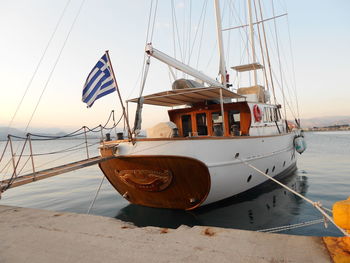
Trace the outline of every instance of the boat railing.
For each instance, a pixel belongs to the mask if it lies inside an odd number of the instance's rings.
[[[40,134],[28,133],[24,136],[14,135],[9,134],[3,150],[0,156],[0,174],[2,178],[0,180],[0,194],[10,188],[33,182],[71,171],[89,166],[102,162],[114,157],[105,158],[98,156],[90,157],[91,154],[89,150],[93,145],[96,149],[98,144],[103,144],[111,139],[110,132],[115,129],[116,139],[119,137],[116,128],[122,117],[116,122],[114,116],[114,111],[111,111],[110,115],[105,125],[99,125],[93,128],[85,126],[70,133],[56,136],[45,134]],[[78,144],[54,151],[42,152],[38,153],[34,152],[33,141],[46,141],[47,143],[58,140],[70,140],[68,139],[81,140]],[[80,150],[80,156],[85,150],[86,159],[76,161],[72,162],[71,160],[63,164],[44,169],[42,167],[52,162],[51,160],[43,164],[36,164],[36,158],[43,157],[66,154],[66,156],[61,156],[54,161],[60,159]],[[29,161],[31,166],[29,170],[23,171],[28,165]],[[114,125],[108,126],[111,121]],[[88,142],[94,139],[94,143]]]

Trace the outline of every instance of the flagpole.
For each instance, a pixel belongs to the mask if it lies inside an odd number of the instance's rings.
[[[124,118],[125,118],[128,130],[128,137],[131,141],[132,139],[132,135],[129,123],[128,116],[127,116],[125,108],[120,94],[119,89],[115,76],[111,61],[108,50],[105,51],[108,59],[108,63],[110,67],[113,79],[116,86],[116,88],[118,95],[123,111]]]

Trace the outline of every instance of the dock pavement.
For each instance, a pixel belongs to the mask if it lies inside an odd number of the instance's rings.
[[[213,227],[197,226],[192,227],[182,226],[176,229],[169,229],[154,227],[144,227],[140,228],[128,223],[113,218],[91,215],[41,210],[0,205],[0,262],[42,263],[87,262],[209,262],[255,262],[286,262],[290,263],[295,262],[332,262],[330,257],[321,237],[300,236],[280,234],[263,233],[250,231]]]

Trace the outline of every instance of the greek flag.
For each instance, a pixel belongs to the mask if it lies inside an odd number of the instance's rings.
[[[87,78],[83,89],[82,100],[85,104],[86,103],[88,108],[92,106],[96,100],[106,95],[115,91],[116,90],[116,86],[111,75],[111,71],[109,67],[110,64],[108,60],[107,54],[104,54],[95,66],[91,71]]]

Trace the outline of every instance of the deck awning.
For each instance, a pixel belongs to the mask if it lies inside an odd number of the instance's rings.
[[[220,90],[222,91],[222,95],[224,99],[238,98],[246,98],[231,91],[227,89],[219,87],[209,87],[207,88],[195,88],[185,89],[171,90],[163,92],[148,95],[144,97],[144,104],[156,105],[161,106],[169,106],[167,107],[177,106],[196,103],[207,100],[215,100],[220,99]],[[126,101],[129,102],[137,102],[139,98],[137,98]]]

